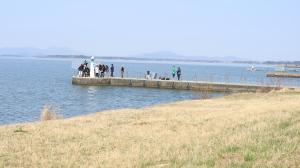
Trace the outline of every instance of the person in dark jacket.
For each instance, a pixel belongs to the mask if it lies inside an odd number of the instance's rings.
[[[78,76],[81,77],[83,76],[83,72],[84,66],[82,63],[78,68]]]
[[[104,64],[102,64],[102,66],[101,77],[104,77],[105,71],[106,73],[106,68]]]
[[[125,77],[124,76],[125,69],[122,65],[121,70],[121,78]]]
[[[113,72],[114,74],[114,65],[112,63],[110,68],[111,76],[112,77],[114,77]]]
[[[101,76],[102,74],[103,68],[101,64],[98,65],[99,69],[99,77],[103,77]]]
[[[178,67],[177,72],[177,77],[179,81],[180,79],[181,73],[181,69],[182,68]]]
[[[85,59],[83,64],[86,66],[88,66],[88,63]]]
[[[88,77],[88,70],[89,72],[88,64],[85,64],[84,62],[83,66],[84,64],[83,69],[83,75],[81,76],[85,77]]]
[[[86,66],[85,65],[83,72],[83,76],[85,77],[89,77],[90,71],[90,69]]]
[[[107,65],[105,65],[107,73],[108,71],[109,73],[109,66]]]

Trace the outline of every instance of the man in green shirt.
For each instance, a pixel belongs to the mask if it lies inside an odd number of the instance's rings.
[[[175,78],[176,72],[176,68],[174,64],[172,67],[172,71],[171,69],[173,80]]]

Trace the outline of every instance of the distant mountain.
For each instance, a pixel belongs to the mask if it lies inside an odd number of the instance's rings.
[[[6,55],[25,56],[36,56],[55,55],[78,55],[82,54],[82,53],[72,49],[65,47],[54,47],[44,48],[26,47],[2,47],[4,48],[0,48],[0,55]]]
[[[141,58],[154,59],[158,59],[167,60],[165,59],[172,60],[184,60],[189,61],[193,60],[198,61],[213,61],[230,62],[239,61],[243,61],[241,58],[233,56],[216,57],[200,56],[186,56],[178,54],[173,52],[167,51],[160,51],[156,52],[150,53],[145,53],[136,55],[128,56],[130,57]]]
[[[234,56],[215,57],[201,56],[188,56],[182,55],[169,51],[157,51],[159,52],[145,53],[125,57],[111,56],[98,56],[98,58],[114,59],[135,60],[155,60],[176,61],[189,61],[212,62],[240,62],[244,60]],[[87,58],[91,57],[83,53],[66,47],[53,47],[47,48],[23,47],[4,47],[0,49],[0,56],[24,56],[44,57],[55,58]]]

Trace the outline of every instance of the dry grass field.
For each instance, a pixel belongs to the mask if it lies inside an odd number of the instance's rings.
[[[291,92],[271,92],[273,93],[237,94],[215,99],[185,101],[139,109],[126,109],[103,112],[69,119],[48,121],[16,125],[0,126],[0,167],[231,167],[235,168],[242,167],[276,167],[280,168],[291,167],[300,167],[300,94]]]

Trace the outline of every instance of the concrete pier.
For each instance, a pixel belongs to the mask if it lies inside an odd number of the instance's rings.
[[[168,89],[188,90],[201,91],[224,92],[268,92],[272,90],[278,90],[282,87],[269,86],[255,85],[237,84],[219,83],[212,82],[190,81],[184,81],[162,80],[151,80],[131,78],[99,78],[77,77],[72,77],[72,84],[77,85],[103,86],[116,86],[139,87],[151,88]],[[296,88],[287,88],[293,90]]]

